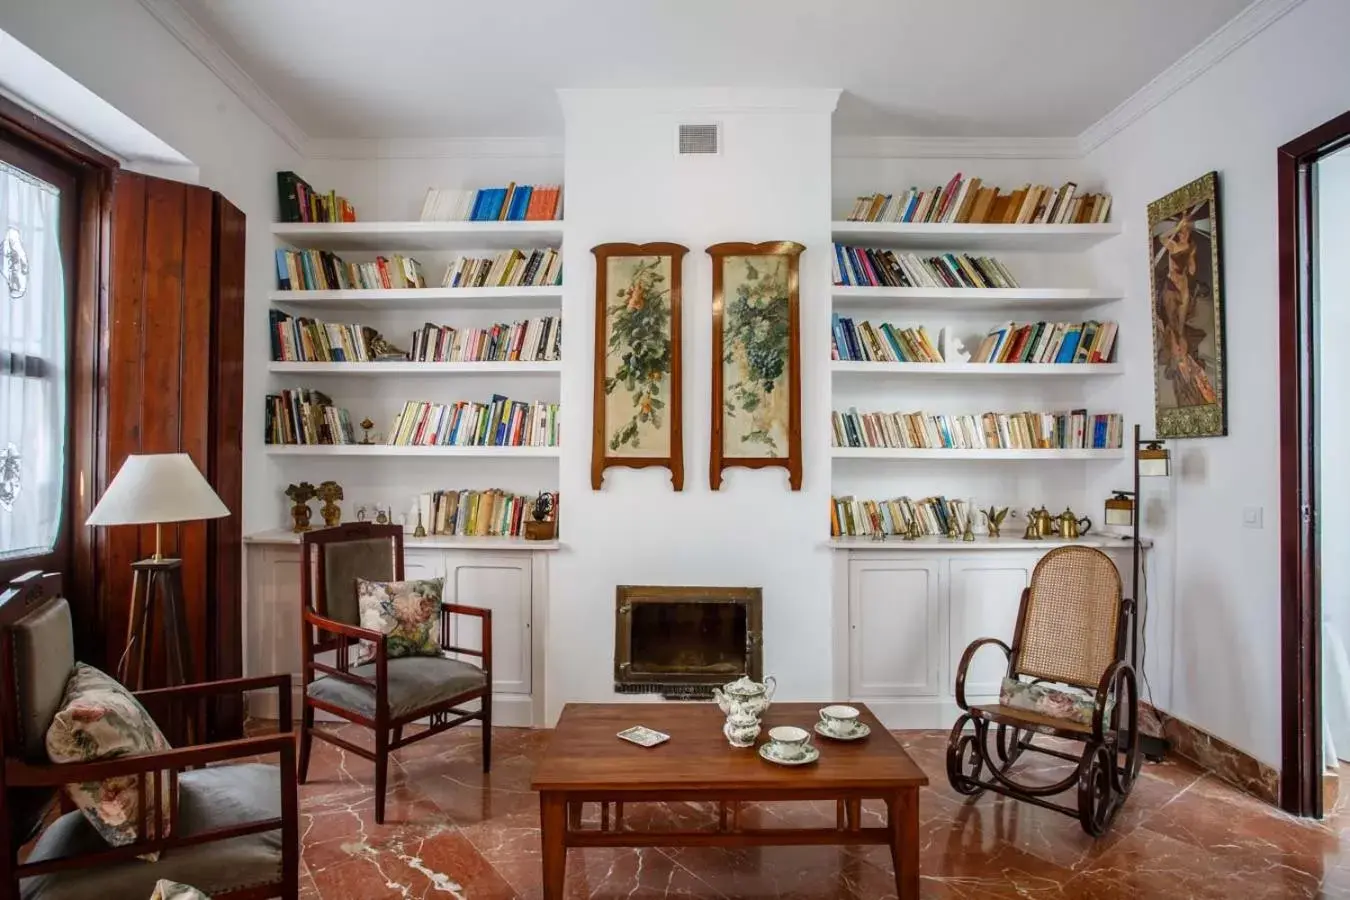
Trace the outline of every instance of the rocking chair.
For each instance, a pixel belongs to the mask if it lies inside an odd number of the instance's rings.
[[[1023,590],[1012,647],[993,637],[971,642],[960,661],[955,688],[956,702],[964,712],[950,732],[947,754],[948,781],[958,793],[974,796],[986,789],[1078,818],[1085,832],[1096,838],[1105,833],[1134,785],[1141,764],[1136,673],[1126,658],[1128,625],[1134,610],[1133,601],[1123,600],[1120,575],[1112,561],[1098,549],[1073,546],[1054,549],[1038,562],[1028,588]],[[968,705],[964,692],[968,668],[977,651],[992,643],[1007,655],[1008,667],[997,704]],[[1013,770],[1023,753],[1029,750],[1077,764],[1068,775],[1055,783],[1035,783],[1019,779]],[[1032,742],[1035,735],[1047,735],[1083,744],[1079,755]],[[1077,788],[1077,808],[1047,799]]]

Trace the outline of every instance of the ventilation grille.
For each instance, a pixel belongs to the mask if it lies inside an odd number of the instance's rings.
[[[678,130],[678,155],[717,155],[720,151],[720,127],[716,124],[680,124]]]

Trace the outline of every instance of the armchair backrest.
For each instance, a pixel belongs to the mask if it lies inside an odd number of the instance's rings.
[[[402,526],[359,522],[307,532],[302,535],[301,585],[304,602],[318,615],[349,625],[360,625],[355,584],[358,578],[375,581],[396,581],[404,578]]]
[[[28,763],[46,763],[45,734],[63,699],[66,685],[75,663],[72,622],[69,605],[62,595],[60,575],[34,571],[14,580],[0,596],[0,669],[4,690],[0,692],[0,714],[5,755],[21,756]]]
[[[1095,691],[1105,670],[1125,652],[1121,610],[1122,586],[1118,569],[1106,554],[1094,548],[1070,546],[1051,550],[1037,564],[1019,610],[1011,667],[1013,674],[1045,679]]]

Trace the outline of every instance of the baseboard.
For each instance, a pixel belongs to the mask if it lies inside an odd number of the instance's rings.
[[[1181,757],[1230,784],[1272,805],[1278,805],[1279,783],[1279,771],[1217,737],[1192,724],[1141,702],[1141,716],[1146,721],[1152,716],[1161,726],[1161,734],[1169,742],[1169,751]]]

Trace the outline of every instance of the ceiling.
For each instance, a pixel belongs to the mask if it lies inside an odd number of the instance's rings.
[[[378,4],[325,0],[178,0],[179,4],[310,138],[514,137],[561,134],[562,118],[556,88],[675,87],[832,87],[845,89],[834,120],[837,134],[949,137],[1075,137],[1234,17],[1250,0],[651,0],[382,0]]]

